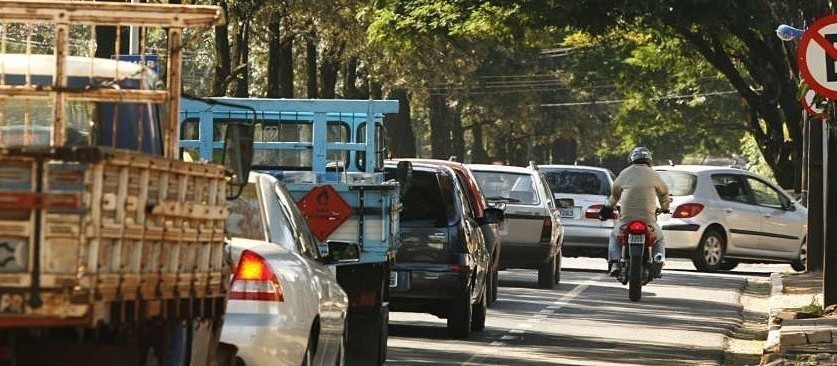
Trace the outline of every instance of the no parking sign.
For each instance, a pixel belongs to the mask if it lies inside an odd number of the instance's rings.
[[[835,45],[837,41],[837,15],[830,15],[816,21],[803,35],[798,47],[799,67],[803,77],[810,88],[818,94],[830,99],[837,99],[837,49]]]

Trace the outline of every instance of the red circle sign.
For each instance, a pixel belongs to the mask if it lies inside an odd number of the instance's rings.
[[[797,54],[798,55],[800,72],[810,88],[818,94],[830,99],[837,99],[837,49],[835,45],[837,41],[837,13],[819,19],[805,31],[799,43]]]
[[[814,104],[814,98],[817,96],[814,90],[809,89],[806,93],[804,97],[799,101],[810,118],[823,119],[827,118],[824,108],[821,107]]]

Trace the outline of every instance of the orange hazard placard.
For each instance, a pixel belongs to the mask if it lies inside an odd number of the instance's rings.
[[[332,233],[353,214],[353,209],[331,185],[322,185],[311,189],[298,203],[301,211],[306,218],[315,237],[320,241],[324,240]]]

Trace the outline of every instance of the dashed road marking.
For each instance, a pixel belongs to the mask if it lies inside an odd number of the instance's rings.
[[[549,317],[562,308],[588,288],[591,285],[606,277],[604,274],[600,274],[581,283],[553,303],[547,306],[519,325],[514,329],[509,330],[506,334],[482,348],[463,363],[462,365],[485,365],[480,360],[486,357],[497,353],[499,347],[507,345],[506,341],[517,339],[528,329],[533,327],[532,322],[538,322]]]

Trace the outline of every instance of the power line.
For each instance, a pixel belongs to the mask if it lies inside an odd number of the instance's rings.
[[[580,106],[599,105],[616,104],[636,100],[636,98],[625,98],[627,99],[604,100],[599,101],[579,102],[553,103],[547,103],[539,105],[542,107],[559,107]],[[698,97],[730,95],[740,93],[737,91],[720,91],[718,92],[711,92],[670,96],[655,97],[649,98],[649,100],[656,101],[666,100],[683,99]]]

